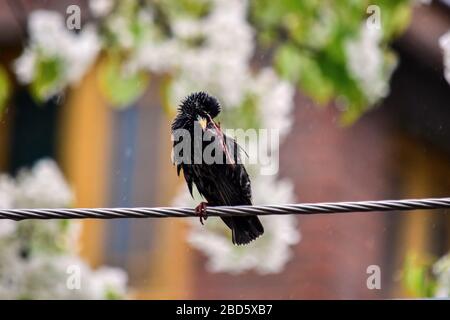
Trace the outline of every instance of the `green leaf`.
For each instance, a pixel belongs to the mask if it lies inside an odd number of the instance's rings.
[[[299,82],[299,74],[302,67],[302,60],[299,50],[290,44],[285,44],[280,47],[276,53],[275,60],[275,65],[278,72],[282,77],[294,83]]]
[[[0,67],[0,120],[6,105],[6,103],[10,93],[10,86],[7,73],[4,69],[5,68]]]
[[[340,125],[344,126],[348,126],[356,122],[361,116],[364,110],[364,106],[356,104],[348,104],[343,108],[344,110],[342,114],[341,113],[340,121]]]
[[[299,73],[299,85],[302,90],[311,97],[319,104],[323,105],[328,104],[335,92],[334,84],[330,80],[327,69],[320,65],[320,61],[316,60],[309,54],[298,55]]]
[[[388,0],[380,1],[382,27],[385,38],[388,41],[402,33],[410,23],[412,13],[411,6],[411,2],[408,0],[400,0],[396,1]]]
[[[412,254],[408,254],[405,260],[402,276],[403,283],[406,289],[411,292],[414,296],[419,297],[432,297],[436,288],[436,283],[435,279],[431,276],[431,263],[429,262],[419,261],[416,255]]]
[[[35,73],[36,75],[34,80],[30,86],[32,95],[37,101],[41,102],[47,100],[52,96],[62,90],[62,86],[61,84],[63,76],[63,64],[61,60],[55,57],[49,58],[43,57],[38,60]]]
[[[111,288],[107,288],[105,293],[104,294],[105,299],[108,300],[119,300],[123,299],[123,296],[119,293],[113,290],[115,289]]]
[[[383,52],[384,64],[386,68],[386,81],[388,81],[391,73],[389,67],[393,65],[389,59],[389,43],[405,29],[410,19],[412,4],[410,0],[378,0],[373,2],[357,0],[344,0],[340,1],[324,0],[307,0],[303,1],[289,0],[272,1],[268,0],[250,0],[250,20],[257,32],[257,38],[264,48],[274,49],[274,63],[279,74],[289,81],[296,84],[308,95],[320,104],[324,104],[337,97],[342,97],[345,102],[341,123],[348,125],[355,121],[376,102],[370,99],[350,73],[347,67],[347,56],[345,50],[347,42],[355,37],[365,25],[368,15],[366,11],[368,6],[372,4],[380,6],[383,40],[379,47]]]
[[[104,95],[112,105],[114,107],[121,109],[128,107],[142,95],[149,82],[149,77],[145,72],[127,73],[123,70],[123,66],[120,59],[116,56],[109,56],[103,62],[100,67],[99,76],[100,87]]]
[[[247,95],[241,105],[231,109],[224,109],[220,116],[219,120],[225,124],[229,128],[241,128],[245,130],[249,129],[253,129],[260,128],[261,124],[261,120],[259,116],[258,108],[258,104],[255,97],[251,95]]]
[[[212,5],[212,0],[165,0],[163,1],[156,1],[152,2],[154,8],[156,20],[157,20],[159,25],[164,24],[170,28],[170,22],[174,20],[180,19],[198,19],[206,16],[210,13]]]

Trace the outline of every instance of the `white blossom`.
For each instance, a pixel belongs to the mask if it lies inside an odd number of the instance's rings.
[[[115,1],[113,0],[90,0],[89,3],[89,8],[94,17],[103,17],[109,14],[113,8]]]
[[[446,80],[450,83],[450,31],[447,32],[447,33],[442,36],[439,40],[439,43],[441,48],[443,52],[444,62],[444,70],[445,68],[444,75]]]
[[[0,175],[0,208],[11,208],[14,204],[14,196],[15,188],[13,180],[8,176],[4,174]]]
[[[114,297],[125,297],[126,289],[127,276],[122,270],[114,268],[101,267],[96,270],[91,269],[86,263],[77,256],[71,255],[50,258],[43,256],[33,260],[29,267],[33,272],[29,272],[30,276],[26,277],[26,281],[36,289],[28,288],[26,292],[33,292],[33,299],[73,299],[107,299],[110,295]],[[75,277],[79,276],[79,287],[77,287],[77,281],[68,284],[68,278],[71,276]],[[39,275],[43,273],[47,273],[44,275]]]
[[[129,22],[125,17],[118,15],[114,15],[109,19],[107,21],[107,26],[110,30],[114,32],[116,39],[121,47],[125,49],[131,49],[134,43],[134,39],[132,31],[130,27]]]
[[[174,34],[177,38],[184,39],[191,39],[203,36],[205,32],[204,24],[200,20],[186,19],[182,18],[178,20],[176,20],[172,23],[171,28]]]
[[[17,178],[17,183],[15,203],[16,207],[34,208],[38,206],[52,208],[59,207],[63,204],[67,205],[73,203],[73,195],[68,185],[58,167],[54,161],[49,159],[40,160],[32,169],[24,169],[19,172]]]
[[[124,297],[126,294],[126,286],[128,279],[127,274],[122,270],[118,268],[104,267],[100,267],[99,269],[95,270],[90,281],[87,283],[94,298],[102,297],[102,295],[112,295],[118,297]],[[102,298],[109,298],[106,296]]]
[[[62,90],[68,85],[78,83],[86,72],[91,66],[95,60],[101,48],[96,29],[93,25],[85,25],[79,35],[67,29],[62,15],[57,12],[45,10],[35,10],[30,14],[28,26],[30,37],[29,43],[20,57],[14,63],[14,68],[20,82],[26,84],[28,84],[34,81],[37,65],[41,59],[51,60],[52,59],[61,63],[60,73],[57,80],[47,92],[47,99]]]
[[[33,220],[18,222],[6,220],[0,220],[0,299],[98,299],[121,298],[125,297],[127,277],[122,270],[106,267],[93,270],[77,255],[77,247],[80,228],[80,223],[72,221],[56,220],[37,221]],[[38,161],[33,168],[20,170],[16,180],[6,175],[0,175],[0,207],[7,208],[25,207],[29,208],[40,207],[65,207],[70,206],[73,200],[73,194],[55,162],[49,159]],[[71,275],[69,267],[75,267],[80,277],[80,288],[73,288],[69,286],[68,279]]]
[[[233,0],[213,0],[211,11],[204,19],[194,20],[179,19],[172,22],[174,38],[165,41],[152,39],[143,43],[136,51],[130,62],[134,68],[146,68],[153,72],[170,71],[177,72],[173,86],[176,90],[172,90],[171,101],[176,102],[194,90],[203,90],[207,88],[210,93],[219,97],[226,107],[237,107],[242,101],[246,92],[246,84],[250,82],[249,64],[254,48],[253,42],[254,32],[246,19],[247,9],[247,1]],[[200,47],[187,45],[185,39],[199,38],[203,38],[204,42]]]
[[[262,127],[266,129],[278,129],[282,138],[290,130],[292,123],[291,112],[293,108],[294,104],[293,100],[295,92],[295,88],[288,81],[280,80],[272,68],[263,68],[255,78],[252,84],[251,92],[258,97],[258,106],[262,116]]]
[[[92,65],[95,61],[100,50],[100,43],[96,29],[93,25],[85,25],[82,30],[81,33],[72,39],[72,44],[71,49],[65,57],[68,69],[67,78],[69,84],[78,84],[86,72]]]
[[[192,219],[192,228],[188,238],[190,244],[201,251],[208,257],[207,267],[210,272],[225,272],[236,274],[251,270],[254,270],[261,274],[278,273],[282,271],[292,255],[290,247],[300,241],[300,234],[297,228],[297,219],[292,216],[272,216],[268,217],[259,217],[265,229],[263,236],[245,246],[236,246],[232,244],[230,232],[220,219],[211,218],[206,221],[206,225],[202,226],[197,219]],[[291,183],[285,180],[278,180],[273,176],[259,176],[252,180],[254,204],[264,204],[289,203],[293,201],[293,187]],[[174,205],[179,206],[194,205],[195,202],[189,199],[190,195],[186,192],[179,196]]]
[[[25,266],[21,263],[20,258],[18,254],[19,249],[17,242],[4,241],[4,237],[2,237],[0,243],[0,299],[22,298],[18,296],[19,289],[24,283],[22,276],[25,272]]]
[[[437,285],[435,293],[435,296],[439,298],[450,298],[450,253],[441,258],[434,264],[433,268],[433,272],[437,278]]]
[[[156,73],[162,73],[170,71],[175,67],[177,59],[179,58],[179,52],[180,48],[178,42],[174,40],[167,40],[169,41],[157,42],[153,42],[149,41],[135,52],[133,58],[128,61],[126,67],[130,69],[132,72],[144,68],[152,71]]]
[[[102,267],[97,270],[93,270],[82,260],[78,256],[68,255],[53,256],[45,255],[39,255],[31,259],[25,260],[19,257],[15,258],[8,257],[8,259],[0,262],[0,268],[2,272],[0,279],[0,299],[8,299],[12,298],[21,299],[106,299],[110,297],[124,297],[126,290],[126,285],[127,277],[122,270]],[[71,282],[69,277],[79,277],[79,284],[77,279]]]
[[[36,61],[37,57],[36,56],[36,51],[31,50],[30,48],[26,48],[22,54],[14,63],[14,67],[19,83],[29,83],[33,80],[35,75]]]
[[[386,96],[389,91],[389,86],[388,82],[389,76],[393,69],[389,70],[385,70],[383,53],[380,47],[380,43],[382,36],[381,30],[373,28],[367,28],[364,24],[357,38],[347,42],[346,47],[347,65],[350,72],[358,83],[371,104],[379,99]]]
[[[13,181],[8,176],[4,175],[0,175],[0,208],[5,209],[12,208],[14,205],[14,199],[15,187]],[[3,237],[7,237],[14,233],[16,229],[16,222],[8,220],[0,220],[0,239]]]
[[[16,222],[8,220],[0,220],[0,238],[7,237],[8,237],[13,234],[16,230]]]
[[[70,34],[65,25],[64,17],[56,11],[42,10],[36,10],[31,12],[28,19],[28,27],[31,45],[36,46],[40,48],[50,55],[57,55],[68,50],[71,46],[70,39],[66,34]]]

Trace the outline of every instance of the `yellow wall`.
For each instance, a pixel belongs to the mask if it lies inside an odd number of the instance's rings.
[[[63,169],[75,192],[76,198],[75,207],[102,207],[107,204],[111,171],[112,125],[112,109],[106,104],[99,91],[96,75],[97,67],[85,77],[79,87],[72,89],[62,113],[61,124],[61,134],[59,138],[59,157]],[[130,252],[130,267],[135,263],[147,263],[149,281],[133,290],[133,297],[146,299],[183,298],[189,298],[191,290],[190,276],[191,262],[186,241],[186,221],[164,220],[154,222],[158,224],[157,244],[158,248],[152,255],[135,257]],[[103,221],[97,220],[84,220],[81,242],[81,254],[94,266],[102,265],[104,259],[104,251],[105,227]],[[168,159],[170,159],[170,138],[168,135],[166,143],[162,142],[157,156],[165,159],[158,161],[161,187],[157,196],[161,203],[169,204],[180,182],[176,177],[175,170]],[[169,123],[162,120],[160,129],[162,138],[167,135]],[[171,171],[175,174],[166,174]]]
[[[105,206],[108,193],[108,178],[110,163],[110,151],[111,111],[99,93],[96,77],[96,68],[94,68],[85,78],[78,87],[72,90],[62,113],[61,124],[61,134],[59,138],[59,156],[64,171],[74,190],[76,197],[75,207],[100,207]],[[104,225],[102,220],[84,220],[81,242],[81,254],[94,266],[101,264],[103,253],[102,240],[104,236]]]
[[[450,192],[450,162],[448,156],[421,141],[404,137],[399,140],[397,147],[399,151],[398,166],[396,171],[401,173],[400,180],[400,190],[402,198],[446,197]],[[442,227],[449,235],[450,227],[450,219],[442,220],[442,215],[438,215],[439,210],[416,210],[403,215],[399,228],[396,246],[396,265],[402,266],[407,256],[412,254],[417,260],[417,262],[422,263],[434,261],[441,253],[437,247],[439,240],[435,236],[439,229],[437,226]],[[408,293],[401,282],[399,284],[395,290],[395,296],[404,296]],[[446,225],[442,226],[443,221]]]

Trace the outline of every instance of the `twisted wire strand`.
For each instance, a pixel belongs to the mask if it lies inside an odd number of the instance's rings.
[[[429,209],[439,209],[450,208],[450,197],[448,198],[440,198],[393,200],[369,201],[345,202],[311,203],[275,205],[235,206],[220,206],[207,208],[207,216],[226,216],[271,215],[302,214],[300,215],[360,212],[406,210]],[[29,219],[83,219],[87,218],[102,219],[127,218],[139,218],[196,217],[195,209],[186,207],[177,208],[173,207],[131,207],[129,208],[56,208],[22,209],[0,209],[0,219],[22,220]]]

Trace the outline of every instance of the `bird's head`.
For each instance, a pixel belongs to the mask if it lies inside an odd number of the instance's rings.
[[[210,122],[220,113],[221,109],[220,105],[216,98],[204,92],[198,92],[189,95],[188,97],[184,99],[178,109],[177,115],[172,124],[172,131],[179,129],[193,130],[196,121],[200,124],[203,130],[207,127]]]

